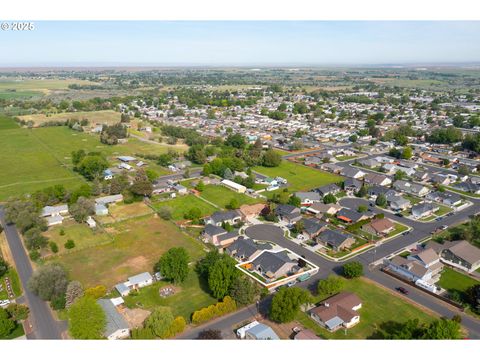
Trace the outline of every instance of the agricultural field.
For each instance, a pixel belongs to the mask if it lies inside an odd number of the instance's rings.
[[[158,306],[167,306],[171,308],[174,316],[183,316],[188,322],[193,312],[204,307],[206,307],[217,302],[217,300],[204,290],[208,288],[208,284],[204,284],[192,267],[188,276],[185,282],[181,284],[173,286],[176,293],[163,299],[159,294],[159,289],[165,286],[172,286],[172,284],[162,281],[157,282],[150,286],[140,289],[138,293],[128,296],[124,298],[126,306],[130,308],[139,308],[151,310]]]
[[[70,112],[51,114],[39,114],[27,115],[19,116],[20,119],[26,121],[33,121],[34,126],[39,126],[43,123],[54,121],[65,121],[69,119],[73,119],[77,120],[88,119],[89,121],[89,126],[92,126],[96,124],[106,124],[111,125],[120,122],[121,113],[111,110],[100,110],[102,111],[80,112]]]
[[[73,189],[84,183],[84,179],[78,174],[72,171],[71,156],[72,151],[82,149],[88,151],[99,151],[105,155],[114,163],[115,157],[120,155],[149,154],[158,154],[168,151],[169,148],[177,149],[180,147],[144,142],[131,137],[126,144],[110,146],[100,143],[98,136],[74,131],[66,127],[52,127],[29,129],[15,127],[11,121],[0,120],[0,142],[2,146],[2,176],[0,180],[0,201],[5,200],[11,196],[32,192],[52,185],[61,184],[68,189]],[[160,175],[167,174],[167,170],[151,162],[152,168]]]
[[[105,228],[106,232],[113,237],[113,241],[52,257],[46,260],[62,263],[69,272],[71,278],[80,281],[85,287],[89,287],[101,284],[110,288],[130,276],[146,271],[151,272],[154,265],[163,253],[172,247],[185,247],[190,256],[192,262],[203,256],[204,252],[202,244],[181,232],[173,223],[163,220],[152,214],[147,216],[119,222]],[[86,240],[92,243],[99,240],[95,239]],[[91,236],[96,237],[92,232]]]
[[[199,208],[202,214],[202,217],[210,215],[218,209],[201,199],[195,196],[196,195],[188,194],[190,195],[178,196],[176,198],[162,201],[154,201],[152,206],[157,210],[163,207],[167,207],[171,208],[172,212],[172,220],[177,221],[184,219],[184,214],[194,207]]]
[[[4,79],[0,79],[0,91],[14,90],[21,91],[35,91],[46,94],[53,90],[67,90],[69,85],[75,84],[82,85],[94,85],[98,83],[85,80],[75,79],[14,79],[16,80],[2,78]]]
[[[239,205],[248,204],[254,204],[262,202],[262,199],[256,199],[243,194],[232,191],[223,186],[217,185],[206,185],[205,190],[201,192],[200,196],[210,202],[217,205],[219,207],[225,209],[230,202],[233,198],[238,199]]]
[[[260,166],[254,167],[253,170],[264,175],[271,177],[279,176],[288,180],[288,189],[291,191],[298,191],[309,190],[318,187],[342,181],[342,177],[318,170],[285,160],[283,160],[280,166],[271,168]]]
[[[376,330],[389,326],[393,326],[392,322],[402,322],[408,319],[413,319],[417,318],[422,323],[428,323],[436,319],[434,315],[404,300],[399,296],[395,295],[367,280],[360,278],[359,279],[345,280],[344,290],[354,292],[362,301],[362,307],[359,311],[360,315],[360,323],[347,331],[340,330],[333,333],[329,332],[320,326],[315,322],[304,312],[300,312],[296,319],[304,326],[309,328],[322,338],[333,339],[359,339],[374,338],[374,334]],[[316,296],[315,303],[322,301],[322,297]]]

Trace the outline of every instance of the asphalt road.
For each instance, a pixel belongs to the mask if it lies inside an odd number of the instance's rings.
[[[24,297],[30,309],[30,319],[33,326],[33,332],[26,336],[30,339],[61,339],[61,333],[62,323],[56,321],[53,317],[48,304],[32,293],[28,290],[26,285],[33,272],[32,267],[15,226],[6,224],[4,218],[4,210],[0,206],[0,221],[4,229],[7,240],[13,257],[15,261],[16,268],[24,289]]]

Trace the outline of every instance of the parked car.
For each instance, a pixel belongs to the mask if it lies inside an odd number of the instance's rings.
[[[401,213],[395,213],[396,216],[400,217],[404,217],[405,216]]]
[[[287,284],[288,287],[291,287],[295,285],[296,284],[296,280],[292,280],[294,281],[291,281],[288,283]]]
[[[397,287],[396,290],[401,293],[405,295],[408,295],[409,291],[408,293],[408,290],[403,287]]]
[[[448,227],[448,225],[443,225],[439,228],[442,230],[446,230]]]

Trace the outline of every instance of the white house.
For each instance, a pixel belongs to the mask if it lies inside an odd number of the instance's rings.
[[[98,299],[97,302],[101,307],[105,314],[106,320],[106,324],[105,329],[103,335],[109,340],[115,340],[128,338],[130,334],[129,326],[127,322],[121,314],[117,311],[116,307],[113,302],[109,299]]]

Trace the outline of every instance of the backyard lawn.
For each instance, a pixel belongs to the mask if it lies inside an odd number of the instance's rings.
[[[188,194],[190,195],[178,196],[176,198],[163,201],[159,201],[152,203],[153,207],[157,210],[163,207],[167,207],[171,208],[172,212],[172,219],[176,221],[184,219],[184,214],[193,208],[199,208],[202,214],[202,217],[210,215],[218,209],[201,199],[195,196],[196,195]]]
[[[201,192],[200,196],[208,201],[213,203],[222,208],[226,208],[229,203],[233,198],[237,199],[240,205],[247,204],[254,204],[262,202],[262,199],[256,199],[243,194],[232,191],[223,186],[217,185],[206,185],[205,190]]]
[[[440,279],[437,283],[437,285],[447,290],[455,290],[460,292],[464,292],[469,288],[475,285],[480,283],[480,282],[468,276],[454,270],[448,267],[444,267]]]
[[[182,233],[173,223],[161,220],[156,215],[148,215],[143,217],[116,223],[106,228],[107,232],[112,236],[114,240],[106,244],[95,246],[49,258],[48,260],[62,263],[69,272],[71,278],[79,281],[86,287],[102,284],[109,288],[130,276],[147,271],[151,272],[154,265],[163,253],[172,247],[185,247],[193,261],[200,258],[205,254],[201,243]]]
[[[403,322],[409,319],[417,318],[422,322],[431,322],[436,318],[423,310],[405,301],[401,298],[377,286],[371,282],[361,278],[360,279],[346,280],[344,290],[354,292],[362,301],[362,307],[359,311],[360,315],[360,323],[346,332],[342,330],[332,333],[329,332],[314,322],[306,313],[300,312],[296,319],[306,327],[311,329],[318,335],[323,338],[332,339],[365,339],[373,335],[376,330],[390,321],[399,322]],[[314,301],[318,302],[322,300],[320,297],[316,297]]]
[[[206,292],[207,284],[202,284],[197,274],[192,268],[185,282],[174,286],[176,293],[163,299],[159,294],[159,289],[168,285],[173,286],[172,284],[162,281],[157,282],[150,286],[143,288],[136,294],[131,295],[124,298],[126,306],[130,308],[137,307],[150,310],[158,306],[170,306],[175,316],[183,316],[188,322],[193,312],[199,309],[210,305],[216,303],[216,299]]]
[[[272,177],[280,176],[288,180],[288,189],[294,191],[309,190],[318,187],[342,181],[342,177],[329,173],[318,170],[286,160],[283,160],[279,167],[268,167],[258,166],[253,168],[253,170],[264,175]]]

